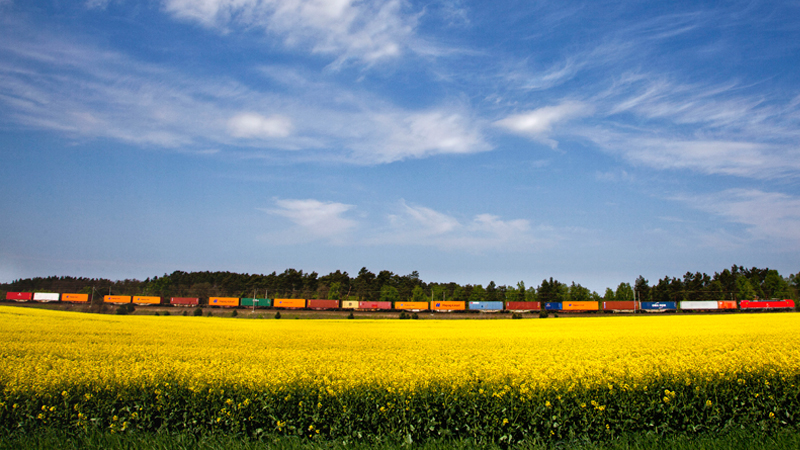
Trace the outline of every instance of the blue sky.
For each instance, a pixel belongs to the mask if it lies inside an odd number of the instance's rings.
[[[579,283],[599,292],[642,275],[652,281],[693,271],[713,273],[735,264],[778,269],[784,276],[800,271],[800,2],[630,2],[260,0],[42,1],[0,0],[0,282],[31,276],[63,275],[142,279],[176,270],[263,273],[293,268],[325,274],[338,269],[354,274],[362,267],[404,274],[417,270],[425,281],[538,285],[544,277]]]

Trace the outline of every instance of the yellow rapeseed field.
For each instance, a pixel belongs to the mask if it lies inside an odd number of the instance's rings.
[[[546,438],[584,432],[597,436],[635,430],[711,430],[729,425],[731,416],[765,427],[796,426],[800,364],[800,314],[651,315],[520,320],[251,320],[210,317],[94,315],[0,306],[0,381],[3,391],[0,410],[18,429],[39,426],[98,426],[115,430],[164,428],[225,429],[252,434],[287,433],[309,436],[390,435],[401,439],[458,436],[513,442],[531,435]]]

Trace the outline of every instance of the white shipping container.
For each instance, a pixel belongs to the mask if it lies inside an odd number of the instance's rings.
[[[718,301],[683,301],[679,303],[682,310],[714,310],[718,309]]]
[[[35,301],[50,302],[59,301],[60,294],[56,293],[33,293],[33,300]]]

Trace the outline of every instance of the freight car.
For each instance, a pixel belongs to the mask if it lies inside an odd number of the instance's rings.
[[[279,299],[235,297],[209,297],[207,305],[213,307],[238,308],[263,308],[329,310],[347,309],[369,311],[429,311],[444,312],[465,311],[488,312],[511,311],[515,312],[538,311],[543,307],[546,311],[557,312],[654,312],[699,311],[703,312],[718,311],[786,311],[795,309],[795,302],[791,300],[742,300],[740,304],[732,300],[712,301],[650,302],[628,301],[611,301],[607,302],[587,301],[564,302],[476,301],[402,302],[319,299]],[[120,305],[132,303],[139,305],[165,305],[191,307],[201,306],[201,298],[171,297],[168,302],[157,296],[135,296],[107,295],[102,297],[104,303]],[[91,300],[88,294],[67,293],[63,294],[51,293],[6,292],[5,300],[21,302],[50,302],[87,303]]]

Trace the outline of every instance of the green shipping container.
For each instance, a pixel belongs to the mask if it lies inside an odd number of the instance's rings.
[[[259,299],[249,298],[240,298],[240,306],[245,307],[253,307],[254,305],[258,308],[268,308],[272,306],[272,299],[257,298]]]

